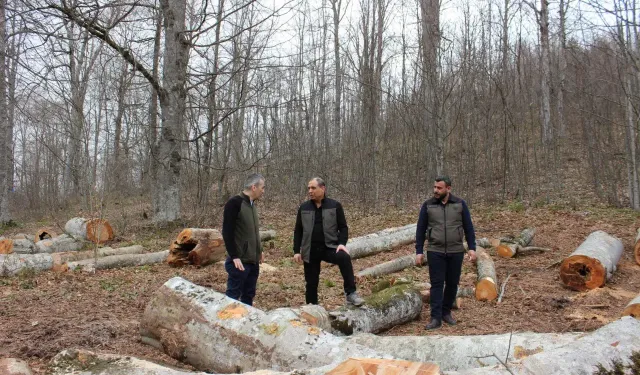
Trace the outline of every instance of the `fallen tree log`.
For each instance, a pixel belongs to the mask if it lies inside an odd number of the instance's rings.
[[[5,375],[31,375],[34,374],[26,362],[20,359],[12,358],[0,358],[0,374]]]
[[[14,253],[12,254],[0,254],[0,276],[13,276],[28,270],[37,271],[50,270],[53,265],[53,260],[51,254],[42,253],[36,254],[20,254]]]
[[[477,256],[477,282],[475,288],[475,295],[477,300],[482,301],[492,301],[498,297],[497,283],[497,279],[494,262],[488,252],[480,247],[476,250]]]
[[[356,274],[356,278],[360,279],[367,276],[376,277],[393,273],[401,271],[412,266],[416,265],[416,254],[411,254],[398,258],[370,267],[360,271]],[[423,262],[424,265],[426,262],[426,258],[425,256],[425,262]]]
[[[276,238],[276,231],[274,230],[260,230],[259,235],[260,233],[260,240],[263,241],[267,241],[272,240]]]
[[[630,302],[626,307],[622,315],[631,316],[640,319],[640,294],[632,300]]]
[[[506,258],[510,258],[520,254],[521,253],[526,253],[526,250],[522,250],[527,247],[532,241],[536,231],[535,228],[527,228],[522,231],[518,237],[514,238],[512,242],[502,242],[497,248],[497,254],[502,257]]]
[[[413,320],[420,316],[423,304],[420,292],[411,284],[400,284],[384,289],[365,298],[365,304],[359,307],[351,306],[346,306],[329,313],[332,320],[331,325],[333,329],[348,335],[358,332],[376,333]]]
[[[454,309],[460,309],[462,306],[462,298],[466,298],[470,297],[475,296],[475,288],[471,287],[462,287],[458,286],[456,298],[452,307]],[[430,293],[431,283],[423,283],[421,284],[416,284],[416,287],[419,289],[424,303],[430,303]]]
[[[13,253],[13,240],[9,238],[1,237],[0,238],[0,254],[9,254]]]
[[[36,243],[42,240],[48,239],[52,239],[58,235],[52,230],[48,228],[42,228],[37,231],[34,240],[35,244]]]
[[[276,310],[267,313],[229,298],[220,293],[191,283],[179,277],[174,277],[168,281],[156,292],[147,306],[140,323],[141,334],[144,342],[162,348],[165,353],[200,370],[238,373],[265,368],[281,371],[302,370],[320,367],[335,366],[350,357],[389,358],[371,349],[350,343],[302,320],[291,319],[291,314]]]
[[[89,219],[76,217],[69,220],[65,225],[65,232],[88,241],[96,243],[103,243],[114,239],[113,229],[109,222],[105,219]]]
[[[568,257],[562,263],[560,269],[560,276],[564,285],[572,289],[580,291],[597,288],[603,286],[607,280],[611,278],[624,249],[622,242],[618,239],[602,231],[597,231],[590,234],[580,246]]]
[[[36,244],[29,239],[25,239],[15,238],[11,241],[13,241],[13,252],[15,253],[28,254],[32,254],[36,252],[37,250]]]
[[[58,271],[66,271],[68,268],[67,262],[76,262],[95,258],[118,255],[131,254],[143,254],[145,251],[144,247],[140,245],[135,245],[131,246],[118,248],[104,247],[92,250],[77,252],[52,253],[53,263],[53,270]]]
[[[636,263],[640,265],[640,228],[639,228],[636,235],[634,249],[634,255],[636,262]]]
[[[67,234],[62,234],[62,235],[49,239],[42,240],[36,243],[35,244],[34,254],[37,253],[53,253],[62,252],[77,251],[83,248],[87,243],[82,240]]]
[[[352,239],[347,245],[348,251],[352,259],[360,258],[376,254],[383,251],[387,251],[399,246],[406,245],[415,242],[416,224],[411,224],[403,227],[387,229],[383,231]]]
[[[168,250],[164,251],[140,254],[131,254],[113,255],[95,259],[87,259],[75,262],[68,262],[66,265],[66,270],[80,270],[86,272],[94,272],[99,269],[108,269],[155,264],[164,262],[169,254]]]

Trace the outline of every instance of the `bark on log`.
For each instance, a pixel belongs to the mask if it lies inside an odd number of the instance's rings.
[[[325,366],[334,366],[350,357],[367,357],[386,358],[382,354],[359,345],[347,344],[344,338],[335,336],[317,327],[308,325],[305,320],[296,320],[278,310],[268,313],[240,303],[210,289],[198,286],[178,277],[174,277],[165,283],[155,294],[146,308],[140,323],[143,341],[162,347],[167,354],[204,371],[235,372],[251,371],[262,368],[269,368],[280,371],[302,370]]]
[[[497,248],[497,254],[502,257],[506,258],[510,258],[516,256],[519,250],[528,246],[532,241],[535,234],[535,228],[526,228],[521,232],[519,236],[514,239],[512,243],[501,243]]]
[[[386,229],[382,231],[353,239],[347,244],[347,248],[352,259],[360,258],[376,254],[383,251],[387,251],[396,247],[416,242],[415,241],[416,224],[411,224],[403,227]]]
[[[68,262],[66,270],[80,270],[86,272],[94,272],[98,269],[107,269],[146,265],[160,263],[164,262],[169,254],[169,250],[142,254],[128,254],[107,256],[95,259],[87,259],[75,262]]]
[[[584,242],[567,258],[562,263],[560,269],[560,276],[564,285],[572,289],[580,291],[597,288],[603,286],[608,279],[612,276],[616,269],[617,264],[623,252],[623,245],[620,240],[602,231],[597,231],[590,234]]]
[[[274,230],[261,230],[260,233],[260,240],[263,241],[267,241],[272,240],[276,238],[276,231]]]
[[[410,267],[414,266],[416,263],[416,258],[415,254],[411,254],[398,258],[370,267],[360,271],[356,274],[356,278],[359,279],[369,276],[376,277],[393,273],[398,272]],[[423,262],[424,265],[426,262],[426,258],[425,256],[425,262]]]
[[[102,257],[118,255],[133,254],[143,254],[145,251],[144,247],[140,245],[133,245],[133,246],[117,248],[104,247],[93,250],[78,252],[72,252],[54,253],[52,254],[53,262],[53,271],[66,271],[68,268],[67,262],[76,262],[84,260],[92,259],[96,257]]]
[[[37,232],[35,236],[34,241],[36,243],[42,240],[48,239],[52,239],[58,235],[52,230],[48,228],[42,228],[37,231]]]
[[[0,374],[5,375],[33,375],[32,371],[26,362],[20,359],[12,358],[0,358]]]
[[[333,329],[348,335],[358,332],[375,333],[380,332],[393,327],[416,319],[420,315],[422,308],[422,297],[419,291],[411,284],[396,285],[373,294],[365,298],[365,304],[359,307],[351,306],[347,306],[335,311],[329,313],[332,319],[332,325]]]
[[[456,298],[452,307],[454,309],[460,309],[462,304],[462,298],[466,298],[470,297],[475,296],[475,288],[471,287],[461,287],[459,286],[457,290]],[[424,283],[422,284],[416,284],[421,293],[422,299],[424,303],[430,303],[430,293],[431,283]]]
[[[54,253],[61,252],[76,251],[82,249],[85,245],[87,243],[79,239],[66,234],[63,234],[59,236],[52,239],[41,240],[35,244],[35,253]]]
[[[13,249],[13,240],[8,238],[2,237],[0,237],[0,254],[10,254],[14,252]]]
[[[109,222],[105,219],[86,219],[84,218],[76,217],[69,220],[65,225],[65,231],[70,234],[95,243],[102,243],[113,240],[114,236],[113,230]]]
[[[14,238],[13,241],[13,249],[12,249],[14,253],[28,254],[32,254],[36,252],[37,248],[34,242],[33,243],[30,239],[26,239]]]
[[[636,263],[640,265],[640,228],[639,228],[636,235],[634,249],[634,254],[636,262]]]
[[[626,307],[622,315],[626,315],[634,317],[638,319],[640,319],[640,294],[632,300]]]
[[[492,301],[498,297],[497,283],[497,279],[494,262],[489,254],[483,248],[478,247],[476,252],[477,254],[477,279],[475,295],[477,300],[484,301]]]
[[[0,276],[13,276],[27,270],[39,271],[52,269],[53,264],[53,260],[51,255],[42,253],[36,254],[22,254],[12,253],[14,254],[0,255]]]

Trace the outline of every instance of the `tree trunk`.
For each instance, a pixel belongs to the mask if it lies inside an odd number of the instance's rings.
[[[638,229],[636,236],[634,248],[634,255],[636,262],[636,263],[640,265],[640,229]]]
[[[33,373],[30,368],[26,362],[20,359],[10,358],[2,358],[0,361],[0,374],[7,375],[32,375]]]
[[[13,248],[14,246],[14,242],[13,240],[8,238],[0,237],[0,254],[10,254],[14,252]]]
[[[382,231],[353,239],[347,244],[347,248],[352,259],[360,258],[376,254],[380,252],[390,250],[396,247],[408,244],[415,242],[416,223],[407,226],[396,228],[386,229]]]
[[[27,254],[31,254],[36,252],[36,246],[31,240],[27,239],[13,238],[15,239],[0,238],[0,254],[7,254],[16,253]]]
[[[361,278],[368,276],[376,277],[393,273],[398,272],[410,267],[414,266],[416,263],[416,254],[411,254],[398,258],[394,259],[390,261],[370,267],[360,271],[356,274],[356,278],[360,279]],[[425,260],[426,263],[426,257]]]
[[[580,291],[597,288],[603,286],[607,279],[611,278],[624,249],[622,242],[618,239],[602,231],[597,231],[590,234],[584,242],[567,258],[563,262],[560,268],[560,276],[564,285],[572,289]]]
[[[61,252],[76,251],[82,249],[86,244],[86,242],[72,236],[65,234],[60,235],[60,236],[50,239],[43,240],[36,243],[34,253],[56,253]]]
[[[18,274],[24,270],[30,270],[37,271],[48,270],[52,268],[53,264],[52,256],[49,254],[38,253],[40,254],[14,254],[0,255],[0,276],[13,276]]]
[[[432,363],[417,363],[408,361],[392,359],[360,358],[350,358],[325,374],[330,375],[347,375],[372,374],[389,375],[393,374],[404,375],[437,375],[441,374],[439,366]]]
[[[492,301],[498,297],[497,278],[494,263],[490,255],[482,248],[478,248],[476,252],[477,254],[477,274],[478,280],[476,284],[476,299],[482,301]]]
[[[414,320],[419,317],[422,309],[422,297],[419,291],[411,284],[401,284],[384,289],[365,298],[365,305],[358,307],[352,306],[344,307],[338,310],[330,312],[332,319],[332,327],[336,330],[348,335],[359,332],[364,333],[375,333],[380,332],[401,324]]]
[[[76,217],[69,220],[65,225],[65,232],[70,234],[95,243],[103,243],[114,239],[113,229],[108,221],[104,219],[88,219]]]
[[[540,0],[541,8],[539,14],[540,40],[541,48],[541,65],[542,69],[541,80],[541,109],[542,131],[542,137],[543,143],[548,153],[553,137],[553,126],[551,122],[551,115],[550,102],[551,98],[550,87],[551,76],[550,69],[549,36],[548,5],[548,0]]]
[[[163,348],[165,353],[200,370],[239,373],[265,368],[287,371],[294,369],[302,370],[325,366],[333,366],[350,357],[385,357],[379,353],[359,345],[349,344],[342,338],[326,332],[301,320],[292,320],[290,314],[278,310],[268,313],[238,302],[210,289],[198,286],[178,277],[174,277],[165,283],[155,294],[146,308],[140,324],[144,342]]]
[[[37,231],[34,241],[34,242],[38,242],[41,240],[47,239],[51,239],[57,236],[57,234],[52,230],[48,228],[42,228]]]
[[[535,228],[525,228],[518,237],[513,240],[513,243],[501,243],[497,248],[497,254],[502,257],[507,258],[513,257],[518,254],[518,251],[523,248],[528,246],[532,241],[535,234]]]
[[[640,294],[632,300],[626,307],[622,315],[627,315],[640,319]]]
[[[75,262],[68,262],[66,269],[69,270],[74,270],[79,269],[85,272],[94,272],[99,269],[107,269],[146,265],[160,263],[164,262],[169,254],[168,250],[164,251],[140,254],[133,254],[113,255],[95,259],[88,259]]]
[[[7,89],[6,72],[6,21],[5,12],[6,0],[0,0],[0,102],[0,224],[8,223],[13,219],[10,210],[9,200],[13,185],[13,129],[8,117]]]
[[[123,247],[114,249],[110,247],[105,247],[87,251],[77,252],[52,253],[53,265],[53,271],[66,271],[68,267],[67,263],[72,262],[76,262],[86,260],[92,260],[97,257],[102,257],[129,254],[143,254],[145,250],[143,246],[139,245],[133,245],[135,246]]]

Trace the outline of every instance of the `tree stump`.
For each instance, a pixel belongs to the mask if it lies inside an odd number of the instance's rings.
[[[581,291],[598,288],[604,285],[606,280],[610,278],[615,270],[624,248],[622,242],[618,239],[602,231],[597,231],[590,234],[580,246],[568,257],[562,263],[560,269],[560,276],[564,285],[575,290]]]
[[[638,319],[640,319],[640,294],[632,300],[626,307],[622,315],[626,315],[634,317]]]
[[[70,234],[95,243],[103,243],[114,239],[113,229],[108,221],[104,219],[88,219],[76,217],[69,220],[65,225],[65,231]]]
[[[495,300],[498,296],[497,278],[494,263],[491,257],[484,248],[478,247],[476,252],[477,256],[477,280],[475,292],[476,299],[482,301],[490,301]]]

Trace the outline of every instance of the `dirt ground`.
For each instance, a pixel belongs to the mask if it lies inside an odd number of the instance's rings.
[[[453,327],[446,326],[434,333],[449,335],[472,335],[518,331],[556,332],[593,330],[619,317],[627,303],[640,292],[640,266],[634,263],[632,253],[635,230],[640,224],[640,216],[634,211],[592,207],[580,210],[557,206],[525,209],[521,204],[499,207],[474,207],[472,214],[478,237],[494,238],[517,233],[525,227],[536,227],[535,245],[552,248],[550,252],[511,259],[494,258],[500,284],[511,274],[502,303],[476,301],[470,298],[463,300],[462,308],[454,313],[460,323]],[[161,265],[102,271],[92,275],[76,272],[59,274],[52,272],[0,279],[0,355],[25,359],[38,374],[46,373],[47,362],[62,349],[78,348],[143,357],[173,365],[189,368],[139,341],[138,326],[145,307],[156,290],[171,277],[180,276],[200,285],[224,292],[227,275],[220,264],[200,269],[192,268],[176,269]],[[277,272],[261,274],[254,306],[266,310],[284,306],[296,306],[304,303],[304,281],[302,268],[291,261],[292,231],[296,208],[279,209],[267,206],[262,208],[261,223],[266,227],[277,230],[278,239],[267,245],[266,262],[278,268]],[[563,288],[559,276],[559,262],[573,251],[594,230],[603,230],[622,239],[625,249],[617,271],[604,288],[582,293]],[[118,238],[112,246],[141,243],[151,251],[165,250],[183,226],[162,230],[152,229],[148,220],[139,219],[116,222]],[[391,227],[415,222],[419,206],[405,211],[390,210],[374,213],[356,212],[345,205],[352,237]],[[343,304],[342,280],[337,267],[325,265],[321,275],[320,302],[327,310]],[[425,305],[420,319],[387,331],[384,335],[428,335],[423,329],[429,317],[429,306]],[[355,271],[413,252],[414,245],[354,261]],[[467,261],[463,267],[462,286],[472,286],[475,280],[475,267]],[[413,268],[397,274],[428,282],[428,268]],[[3,234],[34,233],[41,223],[26,223]],[[361,294],[368,295],[375,280],[365,280],[359,286]]]

